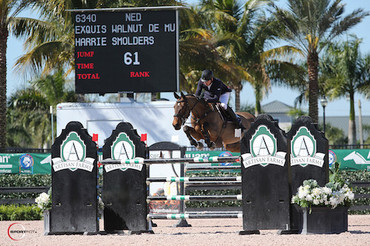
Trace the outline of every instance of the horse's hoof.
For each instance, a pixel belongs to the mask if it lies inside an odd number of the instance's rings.
[[[199,150],[203,150],[203,146],[204,147],[202,143],[200,142],[198,142],[197,149]]]
[[[210,150],[214,150],[216,148],[216,144],[213,142],[209,145],[208,146]]]

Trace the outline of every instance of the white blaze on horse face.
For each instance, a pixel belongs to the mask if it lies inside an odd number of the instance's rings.
[[[180,102],[176,102],[176,104],[174,106],[174,114],[175,112],[173,122],[172,124],[175,129],[175,130],[179,130],[181,128],[182,122],[180,121],[182,121],[180,117],[178,117],[178,116],[180,112],[181,108],[180,106],[181,106]]]

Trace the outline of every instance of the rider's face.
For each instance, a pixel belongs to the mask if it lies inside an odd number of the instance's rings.
[[[212,82],[212,80],[207,80],[209,81],[205,81],[204,83],[206,86],[210,86]]]

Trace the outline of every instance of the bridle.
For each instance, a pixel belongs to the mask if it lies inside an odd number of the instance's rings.
[[[182,114],[180,114],[180,110],[177,114],[174,114],[174,117],[176,117],[181,120],[181,125],[184,125],[186,121],[186,120],[189,116],[191,111],[193,110],[200,100],[198,98],[196,101],[193,106],[189,109],[189,105],[187,100],[186,97],[183,99],[175,102],[178,103],[178,104],[184,102],[186,107],[185,112]]]

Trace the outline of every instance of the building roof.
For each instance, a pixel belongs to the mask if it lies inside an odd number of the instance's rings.
[[[264,105],[262,105],[262,111],[267,114],[275,113],[287,113],[294,108],[290,106],[277,100],[276,100],[274,101],[273,101]]]

